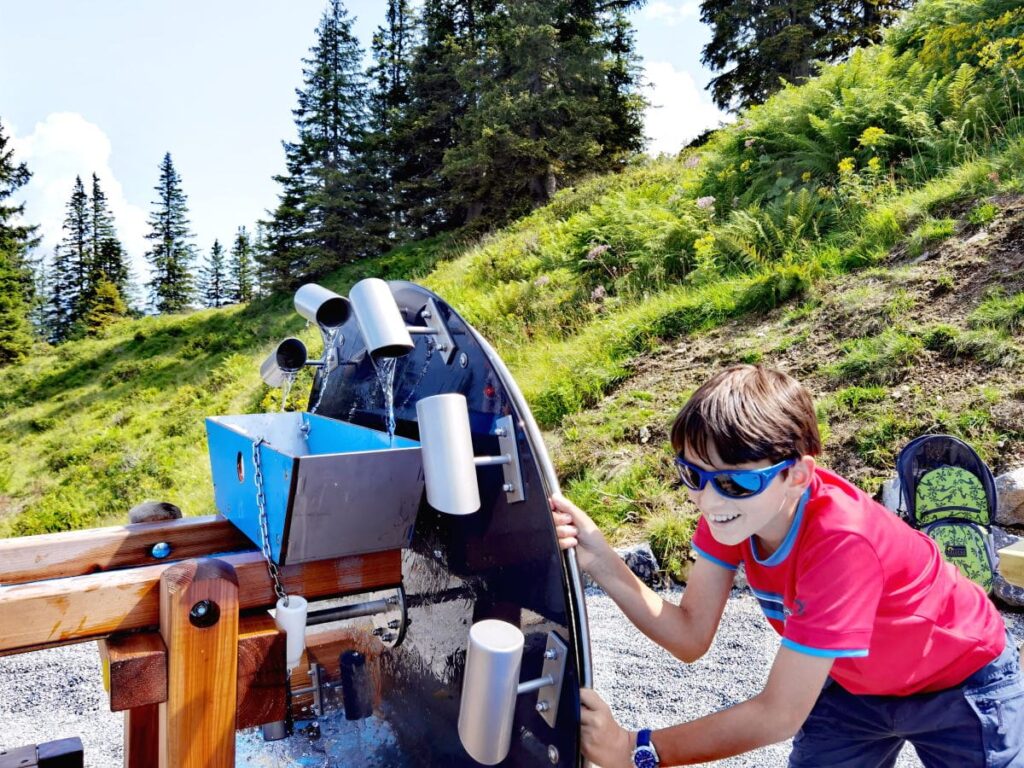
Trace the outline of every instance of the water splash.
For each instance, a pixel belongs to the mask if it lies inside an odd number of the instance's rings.
[[[286,373],[285,379],[281,386],[282,397],[281,402],[281,412],[285,412],[289,395],[295,382],[297,377],[297,372]]]
[[[408,392],[403,402],[399,405],[399,409],[403,410],[408,406],[414,395],[416,395],[419,387],[428,369],[436,347],[436,344],[431,336],[425,336],[424,341],[426,348],[423,362],[416,379],[414,383],[408,387]]]
[[[397,357],[381,358],[371,357],[384,398],[386,427],[389,440],[389,445],[393,445],[396,426],[394,403],[394,380],[397,363]]]
[[[325,335],[324,356],[324,365],[322,369],[319,392],[315,403],[309,412],[313,413],[317,413],[327,387],[328,380],[332,371],[330,364],[332,357],[335,354],[334,345],[341,327],[328,330]]]

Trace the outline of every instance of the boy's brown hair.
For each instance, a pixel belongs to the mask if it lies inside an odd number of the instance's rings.
[[[719,372],[696,391],[678,414],[671,431],[671,440],[674,451],[681,456],[685,447],[704,463],[711,466],[708,447],[712,444],[723,463],[735,465],[767,459],[773,462],[820,453],[821,445],[814,405],[808,392],[799,382],[782,372],[757,365],[739,365]]]

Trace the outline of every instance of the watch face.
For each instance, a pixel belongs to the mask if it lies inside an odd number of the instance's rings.
[[[646,746],[642,746],[635,749],[633,753],[633,763],[636,768],[658,768],[658,762],[652,750]]]

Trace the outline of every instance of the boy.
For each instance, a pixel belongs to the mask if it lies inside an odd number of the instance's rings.
[[[740,561],[744,563],[750,586],[782,642],[762,693],[716,714],[656,731],[627,732],[616,724],[607,705],[591,690],[582,690],[581,736],[584,755],[604,768],[681,765],[724,758],[795,736],[790,768],[837,766],[862,768],[893,765],[904,741],[912,742],[925,766],[1024,768],[1024,691],[1015,644],[1009,641],[1001,616],[980,588],[942,560],[935,544],[843,479],[814,465],[821,447],[814,407],[807,391],[788,375],[757,366],[738,366],[719,373],[696,391],[677,417],[670,436],[681,481],[701,514],[692,545],[698,556],[679,606],[666,602],[644,586],[617,557],[589,517],[561,495],[551,501],[561,548],[576,547],[579,562],[641,631],[682,660],[692,663],[710,648]]]

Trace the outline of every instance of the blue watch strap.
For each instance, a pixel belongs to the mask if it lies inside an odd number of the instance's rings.
[[[636,745],[638,747],[649,746],[650,744],[651,729],[642,729],[637,732]]]

